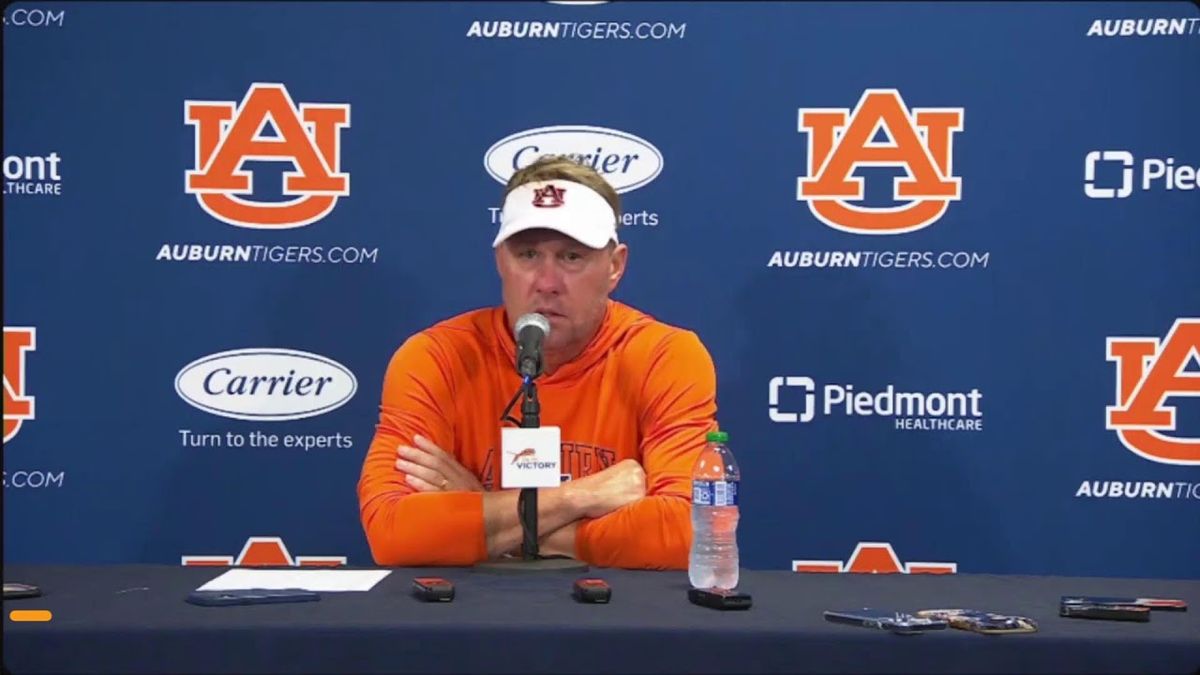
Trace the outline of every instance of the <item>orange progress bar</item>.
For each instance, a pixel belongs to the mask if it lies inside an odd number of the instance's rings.
[[[49,610],[12,610],[9,615],[11,620],[15,622],[49,622],[53,616]]]

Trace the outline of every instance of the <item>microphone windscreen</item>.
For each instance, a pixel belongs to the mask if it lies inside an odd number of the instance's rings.
[[[528,313],[521,316],[517,321],[514,327],[515,338],[519,341],[521,332],[525,327],[533,325],[541,329],[544,336],[548,336],[550,332],[550,325],[545,316],[539,313]]]

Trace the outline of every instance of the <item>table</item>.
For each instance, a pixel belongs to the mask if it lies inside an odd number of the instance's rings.
[[[540,673],[553,672],[917,672],[1200,673],[1200,581],[969,575],[867,575],[799,574],[783,571],[743,571],[741,587],[754,595],[754,608],[743,612],[720,612],[688,604],[686,573],[592,569],[589,574],[607,579],[614,591],[609,605],[581,605],[570,599],[570,585],[578,573],[510,576],[458,568],[397,569],[368,593],[326,594],[316,603],[204,608],[183,602],[186,594],[225,569],[148,565],[86,566],[10,566],[5,567],[4,580],[39,584],[44,597],[4,602],[4,662],[11,672],[239,673],[476,672]],[[905,636],[824,622],[822,611],[868,606],[895,609],[970,607],[1024,614],[1040,622],[1040,632],[1025,635],[987,636],[949,629],[931,635]],[[1155,612],[1149,624],[1058,618],[1058,597],[1065,594],[1183,597],[1192,606],[1188,612]],[[450,604],[422,604],[408,595],[412,576],[442,575],[456,583],[458,597]],[[8,616],[15,608],[51,610],[49,623],[15,623]]]

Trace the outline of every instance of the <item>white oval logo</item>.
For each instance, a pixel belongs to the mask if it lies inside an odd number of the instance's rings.
[[[342,406],[353,397],[357,389],[357,380],[351,371],[336,361],[316,354],[295,350],[271,348],[250,348],[222,352],[203,357],[188,364],[177,375],[174,386],[178,395],[190,405],[215,415],[242,420],[269,421],[293,420],[320,415]]]
[[[511,135],[495,143],[485,154],[484,165],[490,175],[501,184],[506,184],[513,173],[545,155],[566,155],[595,169],[613,186],[617,193],[625,193],[642,187],[654,180],[662,171],[664,160],[658,149],[647,141],[632,134],[602,127],[561,125],[531,129]]]

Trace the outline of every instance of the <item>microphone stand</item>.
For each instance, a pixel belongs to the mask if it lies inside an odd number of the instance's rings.
[[[497,572],[565,571],[585,570],[589,567],[583,562],[567,556],[543,556],[539,554],[538,531],[538,488],[521,488],[518,497],[518,514],[522,529],[522,557],[518,559],[506,559],[486,561],[475,565],[479,569]],[[515,423],[522,428],[540,428],[540,404],[538,400],[536,385],[533,377],[525,376],[520,388],[506,408],[501,419]],[[515,420],[508,413],[521,398],[521,420]]]
[[[523,560],[528,561],[539,559],[539,546],[537,538],[538,528],[538,492],[536,488],[521,488],[518,499],[518,512],[523,531],[522,554]],[[521,413],[522,417],[519,427],[524,428],[540,428],[540,404],[537,397],[536,385],[533,378],[525,377],[519,394],[522,398]]]

